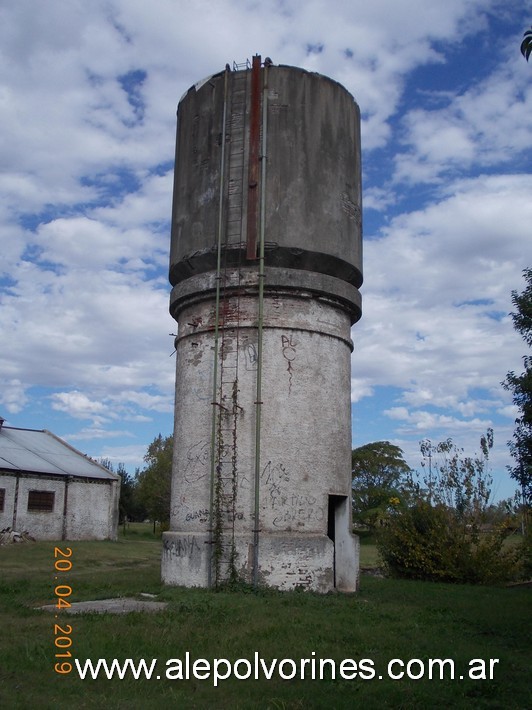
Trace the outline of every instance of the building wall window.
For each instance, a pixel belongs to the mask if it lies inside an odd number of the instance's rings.
[[[53,512],[55,494],[54,492],[38,490],[30,490],[28,493],[28,512]]]
[[[5,499],[5,488],[0,488],[0,512],[2,512],[4,511]]]

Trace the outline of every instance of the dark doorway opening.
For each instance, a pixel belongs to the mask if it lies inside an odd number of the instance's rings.
[[[338,536],[341,532],[340,522],[345,514],[345,510],[347,503],[347,496],[329,494],[328,500],[327,536],[332,540],[334,546],[333,559],[333,573],[334,587],[337,587],[337,550]]]

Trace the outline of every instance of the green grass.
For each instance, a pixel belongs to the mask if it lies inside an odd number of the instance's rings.
[[[59,622],[72,625],[73,656],[81,659],[159,659],[157,670],[163,679],[80,679],[75,671],[62,677],[54,672],[54,617],[33,607],[54,601],[54,542],[0,547],[0,708],[6,708],[140,710],[155,708],[270,708],[274,710],[317,708],[436,708],[532,708],[528,680],[530,656],[529,590],[434,584],[362,577],[361,591],[354,595],[292,593],[195,590],[163,587],[160,582],[160,541],[141,527],[136,533],[130,530],[117,542],[76,542],[65,545],[72,548],[72,570],[59,573],[60,582],[72,586],[72,601],[153,593],[170,603],[167,611],[157,614],[60,616]],[[311,657],[339,659],[372,659],[378,674],[373,680],[281,680],[277,674],[273,680],[225,680],[215,689],[210,680],[165,680],[164,670],[167,659],[183,658],[188,650],[193,658],[253,659],[255,650],[266,660]],[[409,659],[454,658],[458,676],[472,658],[500,658],[493,680],[378,680],[391,658]]]
[[[375,541],[372,538],[360,537],[360,564],[362,571],[367,570],[380,568],[382,565],[382,561]]]

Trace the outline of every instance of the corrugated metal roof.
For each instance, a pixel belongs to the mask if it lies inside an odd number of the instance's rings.
[[[120,478],[46,430],[28,430],[2,426],[0,430],[0,469],[67,476],[77,476],[113,480]]]

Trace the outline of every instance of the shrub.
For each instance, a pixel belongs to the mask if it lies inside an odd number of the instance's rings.
[[[396,577],[462,583],[491,584],[518,578],[520,569],[518,549],[503,546],[508,532],[503,525],[484,533],[465,525],[453,509],[440,504],[432,507],[427,501],[419,500],[413,505],[396,511],[388,517],[381,529],[377,542],[381,556],[389,573]]]
[[[532,579],[532,530],[530,524],[526,528],[521,547],[523,572],[522,577],[525,579]]]

